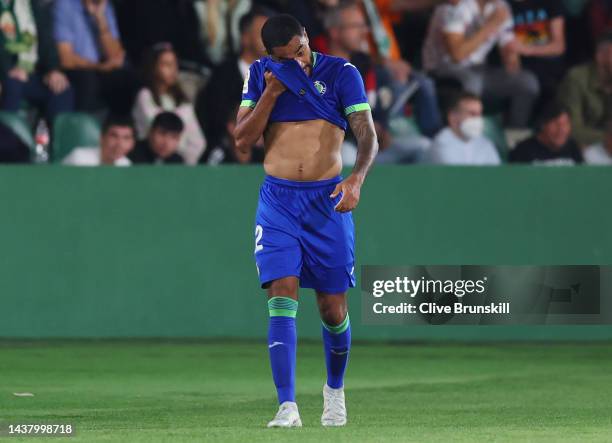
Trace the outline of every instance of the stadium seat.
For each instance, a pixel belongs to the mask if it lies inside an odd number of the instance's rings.
[[[0,111],[0,122],[8,127],[27,145],[31,152],[33,152],[35,145],[34,139],[30,128],[25,120],[17,113],[2,111]]]
[[[57,116],[54,123],[52,146],[53,146],[52,159],[53,163],[59,163],[74,149],[78,147],[94,147],[99,145],[100,131],[100,124],[95,118],[87,114],[81,113],[65,113]]]
[[[485,125],[484,134],[496,147],[503,162],[506,162],[508,158],[508,152],[509,150],[507,141],[505,135],[501,115],[489,115],[484,117]]]

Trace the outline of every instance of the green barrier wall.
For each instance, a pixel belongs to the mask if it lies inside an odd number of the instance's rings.
[[[41,167],[4,167],[0,169],[0,193],[3,205],[0,229],[0,337],[264,337],[267,330],[267,311],[264,292],[259,289],[253,259],[253,219],[262,171],[256,167],[198,168],[159,167],[126,169]],[[612,209],[608,195],[612,189],[612,170],[595,168],[449,168],[376,167],[363,189],[361,205],[355,212],[358,264],[500,264],[513,265],[568,264],[612,264]],[[529,339],[600,340],[612,338],[612,326],[483,326],[437,326],[377,327],[361,325],[358,290],[351,291],[351,317],[355,339],[440,340],[520,340]],[[318,337],[321,329],[310,290],[302,293],[298,318],[301,337]]]

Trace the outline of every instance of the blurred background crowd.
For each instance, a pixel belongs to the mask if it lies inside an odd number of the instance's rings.
[[[557,165],[612,164],[612,0],[99,0],[0,0],[0,162],[68,164],[77,166],[151,164],[218,165],[228,163],[255,163],[263,161],[263,146],[254,146],[248,154],[236,151],[232,135],[244,80],[250,64],[265,54],[259,33],[268,16],[290,12],[305,26],[313,50],[348,59],[360,70],[372,110],[381,149],[378,163],[496,165],[508,162]],[[355,160],[356,148],[349,130],[341,153],[347,166]]]

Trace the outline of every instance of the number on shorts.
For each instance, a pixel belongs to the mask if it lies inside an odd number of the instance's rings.
[[[263,229],[261,225],[257,225],[255,229],[255,249],[254,253],[258,253],[257,252],[262,250],[263,249],[263,245],[259,244],[262,238],[263,234]]]

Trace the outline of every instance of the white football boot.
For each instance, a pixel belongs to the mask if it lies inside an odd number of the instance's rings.
[[[345,401],[344,389],[343,387],[336,389],[330,388],[326,383],[323,388],[324,408],[320,423],[324,426],[344,426],[347,422],[347,415]]]
[[[273,420],[268,423],[266,427],[270,428],[276,427],[283,428],[298,427],[302,427],[302,424],[297,405],[295,402],[286,401],[281,404],[277,413]]]

